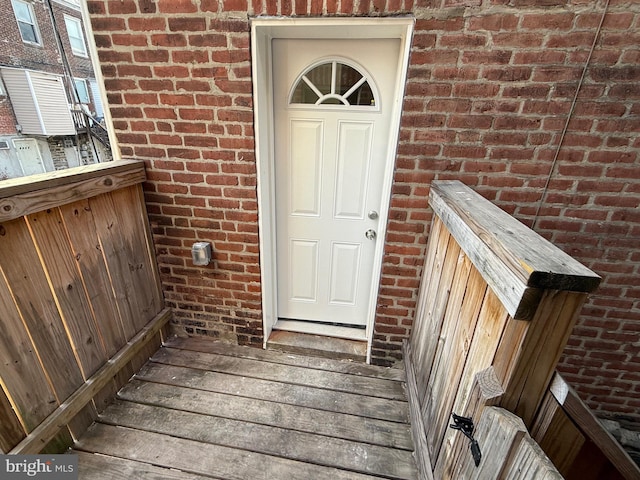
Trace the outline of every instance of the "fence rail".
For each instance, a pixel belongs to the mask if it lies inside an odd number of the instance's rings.
[[[414,378],[412,418],[424,447],[418,453],[426,478],[468,478],[460,475],[460,464],[467,457],[466,438],[448,427],[452,413],[473,418],[477,426],[485,408],[496,404],[521,418],[525,427],[530,429],[547,392],[557,363],[588,293],[598,286],[599,277],[507,214],[459,182],[433,182],[429,201],[435,213],[430,235],[413,332],[406,349],[409,378]]]
[[[592,412],[582,401],[575,392],[564,380],[560,374],[556,373],[553,378],[531,430],[532,437],[537,441],[565,478],[580,480],[640,480],[640,468],[609,432],[605,430]]]
[[[0,182],[0,321],[3,334],[0,339],[0,450],[8,453],[47,420],[65,418],[62,428],[53,429],[53,442],[45,446],[52,435],[41,436],[22,452],[53,451],[62,449],[83,432],[115,389],[135,371],[140,361],[130,352],[142,352],[142,356],[159,343],[158,331],[169,317],[163,310],[163,300],[140,183],[145,179],[143,162],[128,161],[84,167],[77,169]],[[102,371],[104,388],[84,397],[76,415],[59,417],[70,408],[66,401],[95,381],[95,375]],[[103,369],[116,354],[127,360],[119,371]],[[155,334],[139,336],[147,328]],[[143,343],[132,344],[134,338]]]

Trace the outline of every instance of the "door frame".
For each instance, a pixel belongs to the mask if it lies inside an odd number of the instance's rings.
[[[270,334],[278,318],[277,303],[276,227],[275,189],[274,118],[271,69],[272,61],[272,40],[279,38],[332,39],[374,38],[379,39],[400,39],[401,45],[397,69],[395,101],[392,106],[391,123],[382,192],[383,207],[379,213],[380,219],[373,269],[374,275],[372,283],[365,334],[350,335],[341,327],[323,327],[320,334],[367,341],[367,362],[369,362],[380,279],[396,153],[412,36],[415,21],[413,17],[337,18],[258,18],[251,19],[251,46],[254,113],[255,147],[257,175],[258,215],[264,343],[265,348]]]

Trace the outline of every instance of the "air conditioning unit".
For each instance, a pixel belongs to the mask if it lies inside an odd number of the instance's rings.
[[[9,143],[6,141],[0,141],[0,150],[6,150],[10,148]]]

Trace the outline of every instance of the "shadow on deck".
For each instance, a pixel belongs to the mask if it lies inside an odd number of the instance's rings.
[[[202,478],[267,479],[356,479],[375,478],[412,479],[417,477],[409,420],[404,371],[342,361],[240,347],[193,338],[171,340],[156,353],[118,394],[114,403],[107,408],[74,447],[79,457],[80,479],[198,479]]]

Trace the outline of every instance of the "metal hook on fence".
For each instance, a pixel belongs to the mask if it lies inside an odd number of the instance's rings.
[[[470,448],[475,465],[477,467],[479,466],[482,456],[478,442],[473,438],[475,427],[471,418],[460,416],[452,412],[453,422],[455,423],[448,425],[453,429],[461,431],[470,441]]]

